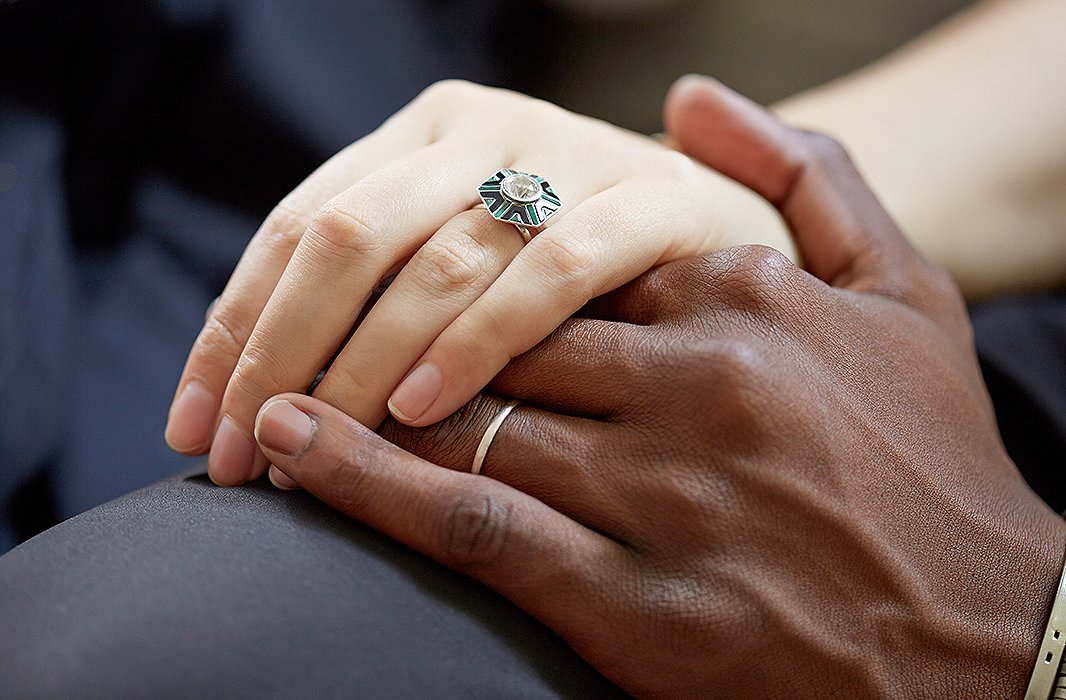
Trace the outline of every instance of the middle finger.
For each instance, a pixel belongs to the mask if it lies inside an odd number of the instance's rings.
[[[625,428],[593,420],[558,414],[520,403],[505,419],[492,439],[479,472],[482,478],[492,478],[527,494],[592,529],[625,539],[635,532],[640,523],[618,504],[626,502],[622,495],[631,490],[631,473],[611,467],[622,460],[610,458],[625,451],[628,434]],[[507,402],[504,398],[480,393],[461,410],[429,428],[411,428],[390,418],[383,424],[380,434],[401,448],[440,466],[458,471],[470,471],[475,454],[490,423]]]

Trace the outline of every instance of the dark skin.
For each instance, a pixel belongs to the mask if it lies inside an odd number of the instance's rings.
[[[290,393],[270,401],[259,414],[256,438],[271,462],[318,498],[433,558],[489,585],[549,625],[605,675],[638,697],[1020,698],[1037,650],[1066,547],[1066,525],[1028,488],[1004,451],[976,360],[964,306],[951,280],[910,248],[835,143],[782,125],[762,109],[710,84],[698,96],[711,133],[713,166],[750,187],[780,208],[807,262],[805,272],[771,249],[749,246],[663,266],[586,308],[535,349],[516,359],[468,409],[427,430],[386,423],[381,437],[319,400]],[[522,399],[493,442],[481,477],[465,473],[484,428],[505,398]]]

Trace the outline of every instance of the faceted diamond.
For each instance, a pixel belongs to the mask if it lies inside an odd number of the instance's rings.
[[[537,201],[541,195],[541,185],[531,175],[524,173],[515,173],[505,177],[501,183],[501,192],[510,200],[522,203],[529,203]]]

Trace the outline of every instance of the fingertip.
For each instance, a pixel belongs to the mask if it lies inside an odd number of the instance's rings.
[[[198,381],[193,380],[188,382],[181,388],[170,409],[164,435],[167,445],[174,451],[188,455],[202,455],[210,445],[211,440],[219,407],[219,403],[214,394]]]
[[[274,465],[270,465],[268,472],[268,477],[271,483],[278,489],[288,491],[297,490],[301,489],[300,485]]]
[[[220,422],[208,459],[209,475],[213,482],[222,486],[235,486],[243,484],[251,478],[257,451],[255,442],[250,436],[246,435],[231,417],[227,415]]]
[[[303,452],[310,443],[316,425],[309,415],[284,398],[276,397],[263,405],[258,413],[254,429],[255,439],[265,452],[271,453],[265,458],[278,457],[291,458]]]
[[[672,134],[676,131],[681,130],[699,113],[702,106],[717,93],[726,88],[719,81],[704,75],[691,73],[679,77],[670,87],[664,100],[663,115],[664,126],[667,132]]]
[[[390,413],[396,420],[407,425],[410,425],[414,423],[415,419],[405,414],[395,406],[391,397],[387,400],[387,406]]]
[[[253,481],[260,478],[266,474],[271,463],[257,443],[253,465],[248,480]],[[253,429],[253,440],[255,440],[254,433],[254,426]]]
[[[432,362],[423,362],[406,376],[393,392],[387,402],[390,413],[400,422],[413,426],[426,425],[424,417],[441,395],[444,385],[444,376],[440,369]]]
[[[407,416],[393,406],[390,399],[388,403],[389,412],[395,420],[411,428],[423,428],[437,423],[443,420],[461,408],[466,402],[452,410],[448,410],[445,402],[438,400],[420,415],[414,418]]]
[[[675,80],[669,89],[668,96],[673,96],[677,98],[682,98],[691,94],[695,91],[712,90],[723,86],[717,79],[698,73],[688,73],[681,76]]]

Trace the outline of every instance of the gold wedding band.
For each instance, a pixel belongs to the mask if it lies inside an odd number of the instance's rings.
[[[490,446],[496,434],[507,417],[515,407],[519,405],[520,401],[516,400],[511,400],[504,405],[497,413],[489,424],[476,450],[470,472],[475,475],[480,474],[484,461]]]

